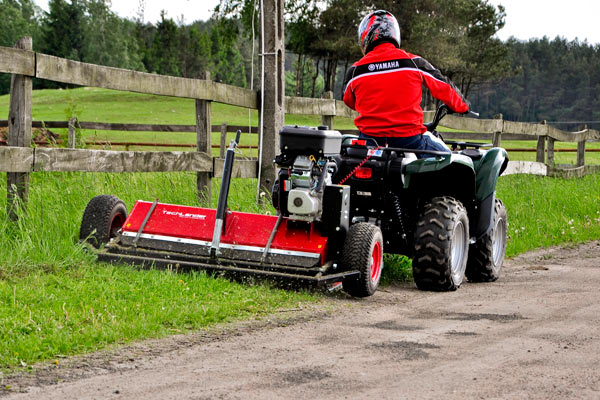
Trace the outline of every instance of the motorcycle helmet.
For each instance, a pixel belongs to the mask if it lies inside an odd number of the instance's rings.
[[[364,56],[377,45],[384,42],[388,42],[393,44],[399,49],[401,41],[400,27],[395,17],[387,11],[383,10],[378,10],[370,13],[363,19],[358,28],[358,35],[359,43]]]

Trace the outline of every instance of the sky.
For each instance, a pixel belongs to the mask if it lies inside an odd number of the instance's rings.
[[[600,9],[600,0],[594,0],[508,0],[490,0],[490,3],[496,5],[501,4],[505,6],[507,15],[505,27],[498,32],[498,37],[503,40],[513,36],[519,39],[525,40],[547,36],[552,39],[558,35],[571,40],[577,38],[582,42],[585,38],[589,43],[596,44],[600,43],[600,29],[599,25]]]
[[[582,42],[585,38],[591,44],[600,44],[600,30],[598,19],[600,15],[600,0],[489,0],[491,4],[497,5],[501,4],[505,6],[507,14],[505,27],[497,33],[499,38],[505,40],[512,36],[522,40],[547,36],[552,39],[558,35],[570,40],[577,38]],[[177,21],[183,16],[183,22],[190,23],[199,19],[205,20],[209,18],[214,7],[218,4],[219,0],[166,0],[145,0],[144,21],[154,23],[160,19],[160,12],[163,8],[169,17]],[[139,6],[140,0],[112,0],[112,10],[122,17],[132,18],[136,17]],[[47,10],[48,0],[34,0],[38,5]]]

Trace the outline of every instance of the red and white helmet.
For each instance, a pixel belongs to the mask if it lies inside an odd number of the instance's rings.
[[[363,19],[358,28],[358,38],[362,53],[366,55],[370,51],[377,45],[383,42],[388,42],[393,44],[399,48],[401,41],[400,27],[395,17],[390,12],[383,10],[378,10],[370,13]]]

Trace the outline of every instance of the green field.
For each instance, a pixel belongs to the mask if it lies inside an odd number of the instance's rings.
[[[0,368],[12,369],[68,355],[93,351],[108,346],[143,339],[207,328],[223,322],[244,319],[260,319],[279,309],[297,308],[309,303],[323,301],[327,298],[319,293],[277,288],[265,283],[240,284],[198,273],[193,274],[140,270],[127,266],[115,267],[95,262],[93,255],[78,243],[78,231],[82,213],[89,199],[98,194],[113,194],[123,199],[129,208],[139,199],[151,200],[157,198],[166,203],[208,206],[196,199],[194,173],[148,173],[128,174],[78,173],[33,173],[31,177],[30,199],[27,211],[16,224],[9,222],[6,213],[6,195],[0,195],[0,362]],[[508,256],[541,247],[600,239],[600,175],[593,175],[580,179],[569,180],[526,176],[500,177],[497,196],[505,201],[509,216]],[[108,122],[164,123],[193,124],[193,101],[91,89],[34,92],[34,119],[64,120],[67,108],[79,110],[81,120]],[[273,214],[273,208],[257,206],[255,199],[256,180],[233,180],[229,204],[232,209]],[[410,263],[399,257],[386,257],[385,283],[411,279]],[[213,123],[241,124],[247,122],[247,110],[213,104]],[[319,117],[288,116],[287,122],[314,125],[319,123]],[[0,173],[0,193],[6,193],[6,173]],[[7,114],[7,95],[0,98],[0,112]],[[161,134],[159,139],[173,137],[183,140],[181,134]],[[214,179],[213,193],[218,193],[219,179]]]

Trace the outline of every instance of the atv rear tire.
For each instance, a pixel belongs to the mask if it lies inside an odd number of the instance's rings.
[[[101,195],[93,197],[88,204],[83,214],[79,237],[80,241],[85,241],[97,248],[104,244],[108,243],[110,239],[117,236],[119,230],[123,225],[127,217],[127,210],[124,202],[115,196],[107,195]]]
[[[373,295],[376,291],[379,285],[383,268],[383,240],[380,228],[372,224],[366,223],[358,223],[351,226],[346,237],[343,250],[342,260],[342,264],[346,270],[359,270],[361,275],[356,279],[348,279],[343,281],[343,288],[345,292],[354,297],[367,297]]]
[[[490,232],[485,235],[470,246],[466,272],[467,279],[472,282],[492,282],[498,279],[505,255],[508,225],[506,208],[501,200],[496,199],[495,204],[495,213],[493,226]]]
[[[418,221],[415,236],[415,252],[412,264],[414,281],[420,290],[446,291],[456,290],[464,280],[469,244],[469,224],[467,212],[462,204],[456,199],[449,197],[438,197],[425,204],[422,214]]]

